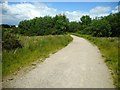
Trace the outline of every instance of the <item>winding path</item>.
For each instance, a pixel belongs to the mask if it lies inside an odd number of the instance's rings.
[[[111,76],[111,75],[97,47],[93,45],[86,40],[82,38],[77,37],[72,35],[73,39],[73,41],[67,46],[61,50],[56,53],[52,55],[48,58],[42,63],[37,65],[36,68],[35,68],[28,72],[22,75],[19,75],[15,76],[13,80],[3,82],[3,87],[6,88],[6,87],[9,88],[114,88],[113,82]]]

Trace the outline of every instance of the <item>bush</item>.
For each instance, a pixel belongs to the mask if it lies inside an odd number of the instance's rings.
[[[111,34],[111,27],[109,23],[110,22],[108,22],[105,20],[94,20],[94,22],[93,20],[91,24],[92,30],[92,36],[101,37],[109,37]]]
[[[87,27],[86,28],[82,30],[82,34],[87,34],[88,35],[92,34],[92,30],[91,32],[92,28],[93,27],[89,26]]]
[[[2,45],[3,50],[12,50],[17,48],[21,48],[22,46],[23,45],[19,42],[21,41],[17,39],[19,38],[15,35],[8,32],[4,32],[3,34]]]

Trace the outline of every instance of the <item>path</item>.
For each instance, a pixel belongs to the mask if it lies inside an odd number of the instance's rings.
[[[73,41],[67,46],[63,49],[52,55],[43,62],[43,63],[39,65],[38,64],[36,68],[22,75],[19,75],[15,76],[13,80],[9,81],[3,83],[3,87],[12,88],[112,88],[114,87],[112,81],[110,73],[102,58],[100,53],[97,47],[93,45],[86,40],[82,38],[77,37],[72,35],[73,39]]]

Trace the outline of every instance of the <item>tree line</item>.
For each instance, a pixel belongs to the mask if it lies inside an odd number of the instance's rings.
[[[16,26],[14,25],[2,24],[0,26],[2,28],[16,28]]]
[[[54,17],[47,16],[43,17],[41,17],[37,18],[39,17],[33,18],[35,19],[21,21],[18,26],[19,28],[19,30],[18,30],[20,34],[27,35],[47,35],[51,34],[53,35],[58,34],[62,34],[66,33],[69,27],[68,25],[69,21],[67,17],[64,15],[57,15]]]
[[[120,11],[119,13],[113,14],[107,15],[109,16],[101,17],[96,17],[95,19],[91,20],[89,16],[84,16],[81,18],[82,24],[81,22],[82,28],[80,31],[81,34],[87,34],[97,37],[118,37],[120,34],[120,25],[119,27],[120,23]]]
[[[68,18],[63,14],[64,15],[59,14],[61,15],[56,15],[55,17],[47,16],[43,17],[39,17],[33,18],[35,19],[21,21],[18,26],[18,30],[16,30],[19,34],[31,36],[36,35],[51,35],[49,34],[55,35],[64,34],[68,32],[77,32],[82,34],[86,34],[98,37],[104,37],[115,36],[119,36],[120,34],[120,26],[119,28],[120,22],[120,11],[119,13],[113,14],[107,15],[109,16],[101,17],[96,17],[95,19],[91,19],[90,16],[86,15],[87,16],[82,16],[79,21],[80,22],[73,21],[75,22],[70,22]]]
[[[18,31],[17,33],[25,35],[32,35],[30,36],[35,35],[53,35],[66,34],[68,32],[76,32],[80,29],[80,25],[79,22],[69,22],[69,19],[65,16],[67,15],[58,14],[60,15],[56,15],[55,17],[48,16],[42,17],[37,18],[39,17],[33,18],[35,19],[21,21],[18,26],[19,28],[20,29],[16,31]]]

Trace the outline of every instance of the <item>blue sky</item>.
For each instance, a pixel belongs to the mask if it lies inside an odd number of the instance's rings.
[[[86,12],[93,8],[97,6],[102,6],[109,7],[110,6],[113,10],[114,8],[114,7],[118,5],[118,2],[41,2],[43,3],[47,5],[47,6],[51,8],[55,8],[62,11],[73,11],[77,10],[78,12],[78,10],[82,11],[86,11]],[[7,2],[10,4],[17,4],[22,2]],[[34,2],[30,2],[28,3],[32,3]]]
[[[47,15],[51,16],[55,16],[57,14],[64,14],[68,17],[70,21],[79,21],[82,16],[84,15],[88,15],[92,18],[103,16],[106,16],[110,14],[110,13],[114,13],[118,12],[117,7],[118,9],[118,2],[41,2],[43,3],[39,2],[8,2],[7,1],[5,2],[0,4],[0,8],[2,8],[2,13],[0,14],[2,17],[2,22],[0,22],[0,23],[13,24],[18,25],[21,20],[31,19],[35,17],[43,17]]]
[[[93,8],[97,6],[103,6],[108,7],[109,6],[113,9],[115,9],[113,8],[119,4],[116,2],[47,2],[49,3],[45,3],[50,7],[52,7],[60,10],[67,11],[65,10],[72,11],[78,10],[82,11],[86,11],[86,12]]]

